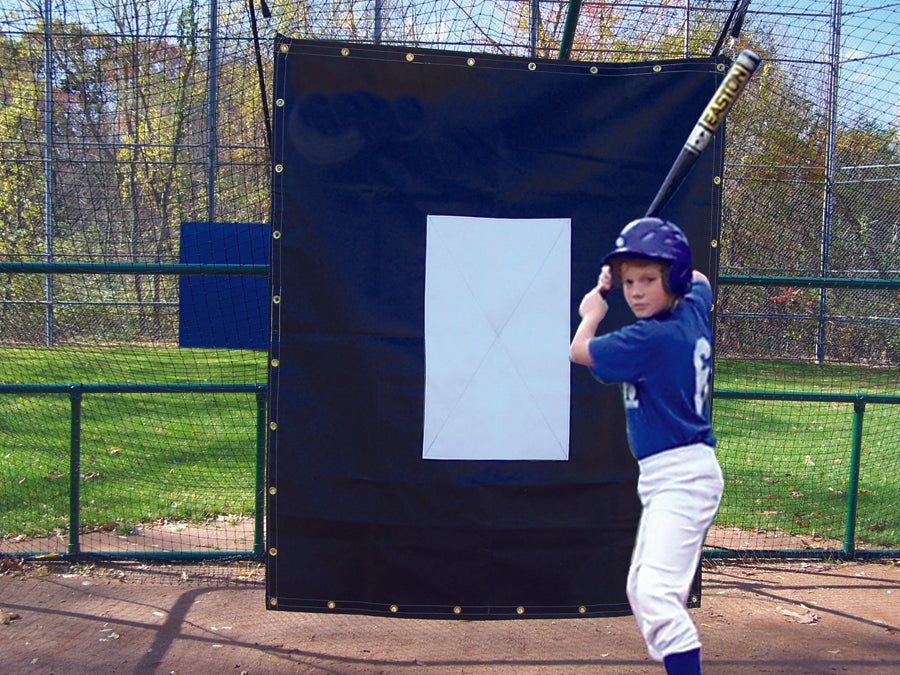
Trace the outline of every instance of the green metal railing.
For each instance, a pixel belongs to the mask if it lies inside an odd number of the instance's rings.
[[[727,285],[793,287],[838,288],[877,289],[900,289],[900,279],[875,279],[828,277],[759,276],[755,275],[739,275],[721,274],[716,277],[718,284]]]
[[[169,383],[138,384],[134,383],[71,383],[67,384],[0,384],[0,393],[68,394],[70,403],[70,446],[68,528],[67,556],[85,555],[81,548],[80,529],[81,410],[83,395],[93,393],[198,393],[207,392],[256,394],[256,455],[254,541],[252,551],[180,552],[93,552],[89,554],[119,557],[181,559],[262,556],[264,551],[264,510],[265,460],[266,384],[214,383],[189,384]],[[263,264],[167,263],[123,263],[63,261],[0,261],[0,272],[30,274],[187,275],[267,276],[270,266]]]
[[[857,549],[855,545],[859,487],[859,474],[862,451],[862,437],[865,408],[867,403],[889,404],[900,404],[900,395],[850,394],[807,392],[744,390],[714,390],[713,399],[732,399],[840,403],[852,403],[854,413],[851,447],[851,456],[843,547],[839,549],[743,549],[737,551],[724,548],[704,549],[703,557],[716,558],[732,558],[736,555],[767,558],[832,557],[850,558],[857,557],[895,557],[900,554],[900,550],[869,550]]]
[[[70,403],[69,522],[67,556],[84,556],[80,543],[80,527],[81,423],[82,396],[93,393],[197,393],[208,392],[256,394],[256,431],[255,522],[253,551],[180,552],[89,552],[92,556],[180,559],[262,556],[265,549],[263,527],[265,472],[266,412],[266,384],[91,384],[72,383],[68,384],[0,384],[0,393],[68,394]],[[850,468],[843,547],[839,549],[742,549],[738,551],[725,548],[706,549],[703,554],[706,558],[732,558],[737,555],[769,558],[852,557],[897,557],[900,550],[871,550],[857,549],[855,544],[864,415],[867,403],[900,404],[900,395],[844,394],[806,392],[779,392],[752,390],[714,390],[713,399],[729,399],[851,403],[854,413]]]
[[[0,393],[68,394],[70,402],[69,518],[67,556],[85,555],[80,546],[81,411],[83,395],[95,393],[158,393],[189,392],[256,393],[255,529],[253,551],[181,552],[90,552],[92,556],[177,559],[263,556],[264,552],[264,505],[266,442],[266,383],[244,384],[200,384],[71,383],[67,384],[0,384]],[[704,550],[704,558],[731,558],[736,556],[779,557],[891,557],[900,555],[900,550],[858,550],[855,545],[858,489],[864,415],[867,403],[900,404],[900,395],[840,394],[738,390],[714,390],[713,399],[735,399],[853,403],[854,414],[847,510],[843,548],[831,550],[810,549],[736,550],[721,548]],[[264,275],[268,273],[267,265],[227,265],[205,264],[41,262],[0,262],[0,272],[59,274],[143,274]],[[900,288],[900,280],[845,279],[841,278],[718,275],[718,282],[724,285],[841,287],[870,288]]]
[[[268,274],[268,266],[264,264],[166,263],[107,263],[67,262],[63,261],[53,262],[0,261],[0,272],[15,273],[70,274],[107,274],[172,275],[192,274],[199,275],[251,275],[264,276]]]
[[[855,547],[859,474],[865,406],[868,402],[894,404],[900,403],[900,395],[877,395],[873,394],[798,392],[786,391],[779,392],[754,390],[727,390],[715,389],[713,393],[713,399],[736,399],[852,403],[854,414],[846,518],[843,545],[841,549],[743,549],[739,551],[717,548],[705,550],[704,557],[717,558],[732,558],[738,555],[773,558],[846,557],[894,557],[900,554],[900,550],[860,550]],[[724,286],[790,287],[880,289],[900,290],[900,279],[872,279],[817,276],[804,277],[790,276],[717,274],[716,282]]]
[[[67,384],[0,384],[0,394],[28,393],[33,394],[68,394],[70,407],[68,537],[66,554],[70,556],[86,555],[81,548],[80,498],[82,428],[81,421],[82,399],[85,394],[98,393],[117,393],[121,394],[138,393],[256,393],[255,494],[254,542],[252,551],[178,552],[92,552],[89,554],[121,558],[154,558],[177,559],[263,556],[264,550],[264,508],[266,421],[266,395],[267,387],[266,383],[244,384],[221,384],[213,383],[191,384],[167,383],[155,384],[119,383],[71,383]]]

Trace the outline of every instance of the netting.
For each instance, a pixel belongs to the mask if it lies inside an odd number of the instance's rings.
[[[718,397],[713,418],[729,488],[709,544],[726,549],[898,547],[897,481],[900,341],[900,231],[898,123],[900,119],[900,2],[756,0],[749,4],[734,1],[582,2],[578,16],[568,2],[495,0],[268,2],[162,2],[15,0],[0,7],[0,455],[0,551],[251,551],[259,502],[259,390],[266,380],[267,358],[258,327],[268,321],[268,300],[252,282],[267,260],[268,240],[258,234],[269,218],[268,92],[275,35],[592,61],[635,61],[701,56],[750,46],[765,62],[728,119],[716,323],[716,390],[766,393],[762,398]],[[850,286],[734,281],[753,275],[855,280]],[[869,396],[864,411],[848,400],[778,400],[797,391]],[[229,265],[219,273],[178,265]],[[859,458],[858,487],[853,484],[853,458]],[[72,538],[73,509],[82,537]]]
[[[251,225],[267,221],[269,195],[266,138],[255,52],[244,10],[222,7],[219,36],[213,36],[207,2],[141,2],[24,3],[3,12],[0,65],[4,76],[0,86],[2,255],[5,261],[56,264],[51,273],[7,272],[0,309],[0,339],[3,345],[3,382],[39,385],[82,383],[99,386],[80,393],[79,430],[70,428],[73,405],[69,393],[37,389],[0,395],[6,449],[0,489],[3,542],[12,550],[72,551],[69,494],[79,489],[81,537],[75,551],[242,553],[254,551],[254,515],[257,509],[258,384],[265,383],[267,300],[242,277],[174,274],[172,265],[191,263],[249,265],[265,263],[269,241]],[[73,433],[81,447],[77,486],[70,486]],[[86,263],[96,270],[66,272],[65,265]],[[262,328],[263,334],[238,335],[248,323]],[[221,227],[187,228],[194,222],[222,223]],[[213,340],[223,324],[234,330]],[[178,385],[155,392],[154,384]]]

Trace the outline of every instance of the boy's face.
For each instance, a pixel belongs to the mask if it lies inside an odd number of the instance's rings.
[[[664,264],[654,261],[646,260],[627,260],[620,263],[619,273],[625,298],[627,303],[637,318],[649,318],[671,307],[676,297],[666,287],[663,276],[665,272]]]

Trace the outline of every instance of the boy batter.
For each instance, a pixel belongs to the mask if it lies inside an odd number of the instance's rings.
[[[693,270],[687,237],[675,223],[657,218],[643,218],[627,224],[615,242],[615,249],[603,259],[598,285],[584,296],[579,308],[581,321],[570,346],[570,360],[586,366],[600,382],[622,384],[628,443],[640,466],[638,489],[642,512],[627,582],[627,596],[651,657],[664,663],[668,674],[699,674],[701,657],[697,629],[685,607],[706,533],[716,513],[723,488],[722,474],[716,459],[708,406],[712,345],[712,336],[708,316],[712,306],[712,291],[706,276]],[[597,328],[609,309],[604,296],[618,283],[638,321],[615,331],[596,337]]]

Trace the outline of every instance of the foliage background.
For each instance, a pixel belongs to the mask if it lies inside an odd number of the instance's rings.
[[[20,0],[0,10],[0,258],[20,261],[177,262],[180,222],[192,220],[267,221],[268,213],[267,93],[275,34],[295,36],[558,58],[569,9],[568,2],[498,0],[271,2],[230,1]],[[724,209],[720,245],[721,273],[900,278],[900,222],[898,132],[900,110],[898,2],[875,6],[862,0],[756,0],[748,5],[736,42],[727,31],[747,3],[730,0],[659,0],[645,3],[583,2],[569,57],[577,60],[620,61],[708,56],[717,50],[755,49],[765,62],[729,118]],[[890,364],[900,363],[900,309],[896,290],[728,287],[719,294],[718,356],[766,356]],[[177,279],[146,275],[90,276],[5,274],[0,300],[0,342],[33,344],[92,343],[123,340],[162,344],[177,342]]]

